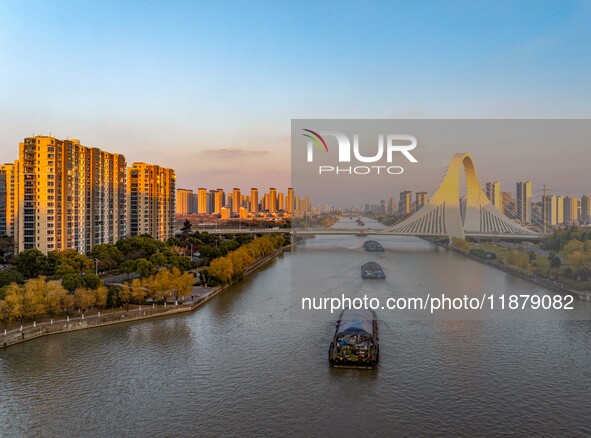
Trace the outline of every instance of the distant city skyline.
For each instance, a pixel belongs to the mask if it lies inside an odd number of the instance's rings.
[[[358,2],[224,2],[220,4],[199,2],[151,3],[149,8],[140,2],[4,2],[0,5],[0,162],[10,162],[22,138],[38,134],[84,139],[85,143],[106,150],[117,150],[131,161],[157,162],[176,170],[180,187],[218,186],[230,190],[230,185],[286,188],[290,186],[290,121],[294,118],[591,118],[591,54],[590,3],[581,1],[553,2],[456,2],[453,6],[440,2],[372,2],[360,8]],[[475,155],[483,180],[498,179],[504,187],[511,181],[504,173],[516,175],[520,171],[501,153],[493,161],[479,145],[454,145]],[[562,167],[542,182],[534,171],[523,174],[535,184],[547,183],[562,193],[576,190],[577,182],[571,179],[583,169],[583,159],[560,162],[551,150],[547,159]],[[425,175],[424,190],[435,188],[437,180]],[[536,153],[536,145],[523,145],[522,154]],[[434,168],[440,175],[448,157],[444,157]]]

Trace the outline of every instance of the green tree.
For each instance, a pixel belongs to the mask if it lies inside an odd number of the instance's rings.
[[[11,237],[3,234],[0,238],[0,261],[8,261],[14,253],[14,239]]]
[[[181,233],[185,235],[188,235],[191,231],[192,225],[190,221],[189,220],[185,220],[181,229]]]
[[[550,265],[550,269],[555,270],[559,269],[561,267],[562,263],[560,258],[556,253],[550,252],[548,257]]]
[[[135,272],[136,270],[136,261],[134,260],[125,260],[119,267],[119,272],[127,274],[127,278],[129,279],[130,274]]]
[[[149,258],[149,256],[159,251],[162,252],[166,249],[167,245],[163,242],[156,240],[149,236],[144,235],[120,240],[115,244],[127,260],[133,260],[143,258]]]
[[[117,246],[112,244],[100,244],[95,246],[94,246],[90,254],[90,258],[93,260],[98,260],[98,270],[102,272],[103,271],[109,271],[114,269],[125,260],[124,256]]]
[[[53,270],[47,258],[43,253],[35,249],[31,249],[20,252],[15,258],[14,262],[16,269],[26,278],[35,278],[41,275],[53,275]]]
[[[136,260],[136,272],[140,274],[143,277],[149,277],[149,276],[154,274],[157,270],[157,268],[148,260],[144,258],[143,258]]]
[[[49,252],[48,258],[55,264],[55,272],[58,276],[62,277],[67,274],[72,273],[84,274],[85,273],[93,273],[95,269],[94,262],[86,256],[71,249],[66,250]]]
[[[87,274],[83,276],[82,277],[83,283],[85,287],[95,290],[99,288],[103,283],[99,276],[95,274]]]
[[[83,277],[78,273],[68,273],[63,276],[62,281],[62,286],[68,291],[73,292],[77,289],[82,287],[84,284]]]
[[[168,261],[167,257],[163,254],[159,252],[158,253],[152,254],[149,259],[149,260],[154,266],[159,267],[164,267],[168,265]]]
[[[0,272],[0,288],[8,285],[12,283],[23,284],[24,282],[24,278],[22,274],[18,271],[14,269],[2,269]]]

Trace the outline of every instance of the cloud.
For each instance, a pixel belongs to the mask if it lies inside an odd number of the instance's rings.
[[[208,149],[203,151],[205,154],[210,155],[228,157],[253,156],[251,155],[266,155],[271,152],[267,150],[254,150],[239,148],[230,148],[226,147],[228,148]]]

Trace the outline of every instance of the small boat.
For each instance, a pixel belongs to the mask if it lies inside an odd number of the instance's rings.
[[[363,246],[366,251],[375,252],[383,252],[384,250],[383,246],[378,242],[373,240],[369,240],[364,243]]]
[[[385,274],[382,268],[378,263],[374,262],[368,262],[361,267],[361,274],[363,279],[385,279]]]
[[[328,355],[329,363],[334,367],[364,368],[370,369],[377,365],[379,358],[378,329],[376,312],[368,309],[347,309],[342,312],[337,323],[335,334],[329,349]]]

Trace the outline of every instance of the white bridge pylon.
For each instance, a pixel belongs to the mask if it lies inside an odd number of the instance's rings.
[[[428,203],[407,218],[383,232],[383,234],[390,233],[400,235],[420,235],[431,236],[438,235],[462,238],[469,236],[491,236],[508,235],[530,237],[539,235],[533,231],[518,224],[501,213],[489,200],[479,185],[472,157],[467,153],[458,153],[453,156],[443,181]],[[462,168],[465,168],[466,182],[466,194],[464,209],[460,205],[460,180]]]

